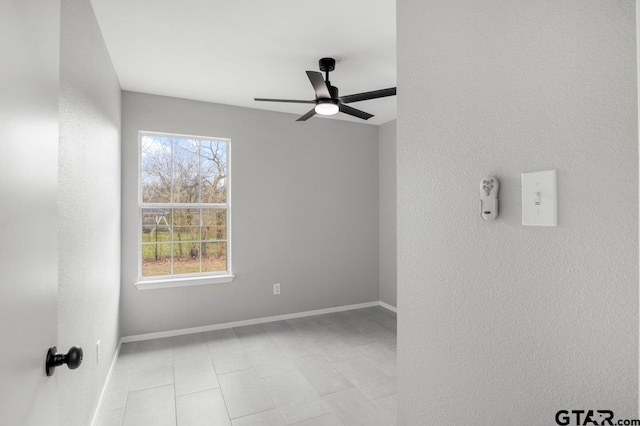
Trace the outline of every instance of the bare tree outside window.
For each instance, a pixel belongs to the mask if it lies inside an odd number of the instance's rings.
[[[215,139],[147,133],[140,133],[141,155],[141,214],[142,238],[141,245],[142,277],[153,277],[173,275],[211,273],[228,271],[228,171],[229,141]]]

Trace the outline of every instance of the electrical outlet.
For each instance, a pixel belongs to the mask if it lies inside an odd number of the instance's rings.
[[[275,295],[279,295],[280,293],[280,283],[276,283],[274,284],[273,285],[273,294]]]
[[[98,340],[96,344],[96,364],[98,364],[100,360],[100,340]]]

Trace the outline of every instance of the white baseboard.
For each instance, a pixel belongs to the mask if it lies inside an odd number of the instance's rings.
[[[99,421],[99,417],[103,406],[107,390],[114,372],[115,368],[119,355],[122,345],[122,338],[118,344],[117,348],[114,354],[112,362],[100,395],[98,403],[96,408],[94,414],[91,424],[93,426],[97,426]]]
[[[397,313],[397,307],[395,307],[391,305],[381,301],[380,300],[379,305],[382,307],[395,313]]]
[[[124,343],[176,336],[210,331],[244,326],[285,320],[318,315],[356,309],[379,306],[381,302],[370,302],[336,307],[309,311],[245,320],[225,323],[198,327],[136,335],[124,337],[120,340]]]

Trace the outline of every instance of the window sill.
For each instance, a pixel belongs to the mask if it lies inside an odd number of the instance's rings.
[[[228,283],[232,282],[235,276],[236,275],[231,274],[223,275],[197,277],[149,280],[142,280],[134,283],[138,290],[145,290],[167,288],[185,287],[189,286],[206,285]]]

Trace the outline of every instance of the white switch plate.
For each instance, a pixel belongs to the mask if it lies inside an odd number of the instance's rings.
[[[545,171],[526,173],[522,173],[522,224],[526,226],[557,226],[557,183],[556,170]]]

